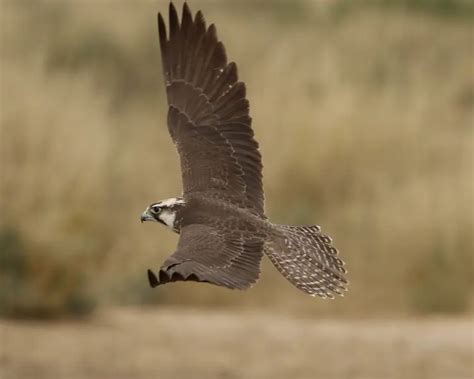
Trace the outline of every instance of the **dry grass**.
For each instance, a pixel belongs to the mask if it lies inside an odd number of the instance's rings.
[[[356,379],[460,379],[472,377],[473,332],[471,319],[422,319],[407,321],[381,319],[347,321],[343,320],[296,318],[273,313],[207,311],[162,308],[158,310],[130,309],[107,310],[85,323],[64,321],[55,323],[1,321],[2,345],[0,364],[3,379],[56,378],[81,379],[133,378],[138,379],[152,378],[233,379],[243,378],[262,379],[272,378],[323,379],[349,378]]]
[[[176,285],[150,293],[144,275],[146,268],[156,266],[174,249],[177,237],[153,225],[139,226],[138,215],[148,203],[181,193],[177,157],[165,128],[165,106],[154,20],[156,9],[166,9],[164,2],[112,2],[2,2],[0,227],[20,239],[27,268],[10,287],[21,293],[37,293],[40,300],[55,296],[53,302],[85,288],[101,301],[191,303],[282,307],[297,311],[351,314],[462,311],[472,308],[473,187],[472,174],[472,120],[474,115],[473,36],[469,18],[445,17],[395,8],[388,11],[358,5],[339,14],[328,2],[298,2],[296,9],[287,2],[191,2],[192,9],[203,9],[208,20],[216,23],[231,60],[238,61],[241,77],[247,83],[254,127],[264,158],[264,177],[268,214],[277,223],[319,223],[335,240],[349,266],[351,285],[349,296],[341,302],[316,303],[294,291],[266,264],[263,281],[245,295],[205,286]],[[60,270],[82,273],[66,292],[54,271],[39,263],[61,260]]]

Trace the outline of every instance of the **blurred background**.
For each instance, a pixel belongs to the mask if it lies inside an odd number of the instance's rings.
[[[158,267],[176,246],[178,236],[155,224],[140,224],[139,215],[149,203],[181,194],[179,161],[165,124],[167,111],[156,30],[156,12],[167,12],[167,1],[91,1],[1,1],[0,216],[0,374],[1,378],[466,378],[473,374],[473,236],[474,2],[467,0],[254,0],[188,1],[193,13],[201,8],[208,23],[215,23],[230,60],[238,63],[240,78],[247,84],[254,130],[263,156],[267,215],[278,224],[318,224],[334,239],[349,270],[350,289],[345,298],[327,302],[307,296],[292,287],[266,260],[261,279],[250,291],[237,292],[202,284],[182,283],[149,289],[145,269]]]

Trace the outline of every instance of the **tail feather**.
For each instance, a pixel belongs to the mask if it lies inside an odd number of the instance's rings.
[[[337,249],[333,247],[331,238],[322,234],[319,226],[301,226],[275,225],[277,233],[273,239],[266,243],[265,252],[274,265],[286,279],[298,288],[311,295],[326,298],[334,298],[334,295],[343,295],[348,283],[344,275],[347,271],[344,267],[344,262],[339,258]]]

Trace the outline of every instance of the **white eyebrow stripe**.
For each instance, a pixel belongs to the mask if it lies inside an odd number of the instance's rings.
[[[177,204],[183,204],[184,202],[184,200],[183,199],[173,198],[168,198],[170,199],[166,199],[152,205],[170,207]]]

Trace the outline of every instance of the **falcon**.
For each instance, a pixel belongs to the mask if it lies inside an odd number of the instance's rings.
[[[157,271],[148,270],[149,283],[153,287],[170,282],[183,281],[204,282],[233,289],[247,289],[259,279],[261,260],[265,254],[277,269],[290,283],[310,295],[331,298],[343,294],[347,286],[344,264],[330,238],[322,233],[319,226],[293,226],[272,224],[265,215],[261,156],[252,130],[245,84],[239,81],[236,64],[228,61],[223,43],[218,40],[214,24],[207,27],[201,10],[193,16],[185,2],[180,18],[172,2],[169,6],[169,31],[162,16],[158,13],[158,30],[168,105],[167,123],[169,132],[179,154],[182,176],[183,192],[181,197],[171,198],[151,204],[141,215],[141,220],[161,223],[180,235],[176,250]]]

